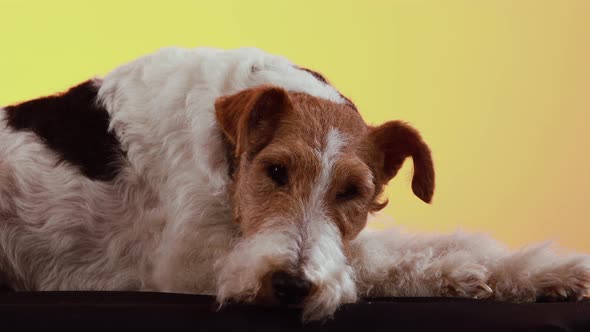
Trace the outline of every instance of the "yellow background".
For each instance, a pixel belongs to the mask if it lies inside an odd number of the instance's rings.
[[[391,201],[385,212],[410,231],[451,231],[458,228],[489,233],[512,246],[521,246],[534,240],[555,239],[564,247],[589,252],[590,204],[590,1],[547,0],[395,1],[302,1],[128,1],[118,0],[86,1],[45,0],[41,1],[9,0],[0,2],[0,106],[62,90],[95,75],[103,75],[118,65],[163,46],[213,46],[227,48],[253,45],[288,57],[298,63],[321,71],[346,95],[354,100],[367,120],[376,124],[392,119],[404,119],[419,128],[433,150],[439,182],[433,205],[427,205],[412,196],[410,188],[411,162],[407,164],[386,192]]]

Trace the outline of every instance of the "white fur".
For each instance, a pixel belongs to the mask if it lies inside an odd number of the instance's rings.
[[[191,50],[171,48],[162,50],[119,67],[100,81],[99,97],[111,116],[111,126],[127,154],[122,173],[111,183],[88,180],[68,164],[62,163],[31,133],[10,131],[4,124],[4,112],[0,109],[0,279],[21,290],[148,290],[216,294],[221,301],[231,298],[251,299],[260,287],[260,278],[277,266],[292,263],[298,257],[305,257],[304,275],[318,286],[318,291],[305,303],[304,316],[314,319],[329,316],[342,303],[356,301],[357,295],[388,296],[492,296],[481,286],[488,283],[497,298],[528,302],[540,296],[578,295],[586,292],[590,284],[590,265],[588,257],[580,255],[558,256],[544,245],[512,253],[487,237],[461,234],[425,237],[413,236],[394,231],[377,233],[365,231],[351,243],[346,256],[338,228],[328,219],[321,200],[328,185],[332,165],[345,138],[333,128],[318,155],[323,168],[309,202],[302,202],[306,225],[302,230],[287,222],[284,227],[243,239],[233,223],[229,184],[221,134],[215,122],[213,105],[216,98],[262,84],[271,84],[341,103],[346,102],[335,89],[294,66],[286,59],[249,48],[230,51],[202,48]]]
[[[304,266],[304,274],[318,289],[316,293],[307,300],[303,315],[304,319],[318,319],[332,315],[341,304],[355,302],[357,298],[357,288],[354,278],[354,271],[349,265],[343,251],[342,243],[338,228],[324,215],[323,217],[308,223],[306,241],[304,249],[306,260]]]
[[[303,204],[304,208],[303,221],[305,234],[303,243],[304,273],[307,278],[318,287],[318,291],[307,303],[304,313],[304,318],[315,319],[331,315],[340,304],[356,301],[356,288],[353,271],[348,264],[343,251],[343,246],[340,233],[332,220],[327,215],[324,198],[332,179],[333,168],[340,155],[340,151],[346,140],[336,128],[331,128],[325,138],[322,150],[316,150],[316,158],[320,160],[321,169],[312,189],[308,201]]]

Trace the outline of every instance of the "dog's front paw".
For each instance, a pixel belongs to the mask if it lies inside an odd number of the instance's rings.
[[[537,290],[536,299],[540,301],[576,301],[580,300],[585,296],[589,294],[590,288],[590,258],[579,256],[567,261],[548,268],[539,273],[535,274],[532,281]]]
[[[487,298],[493,294],[493,290],[488,286],[487,281],[490,273],[485,266],[472,262],[461,259],[446,259],[438,266],[435,275],[440,281],[440,290],[438,295],[448,297]]]
[[[495,272],[491,277],[496,299],[517,302],[552,301],[578,301],[590,292],[590,256],[578,255],[560,257],[549,251],[547,246],[540,246],[516,254],[500,264]]]

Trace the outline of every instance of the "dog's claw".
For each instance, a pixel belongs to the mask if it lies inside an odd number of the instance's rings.
[[[557,291],[557,292],[561,297],[566,298],[568,297],[568,295],[565,289],[563,288],[559,288]]]
[[[493,289],[486,284],[484,283],[480,283],[482,284],[477,285],[485,291],[491,294],[493,293]]]

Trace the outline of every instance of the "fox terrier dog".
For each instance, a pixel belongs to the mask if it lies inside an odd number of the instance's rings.
[[[422,201],[431,202],[436,181],[429,147],[414,128],[398,120],[375,126],[366,125],[354,104],[317,72],[297,66],[285,58],[250,48],[232,50],[167,48],[121,66],[101,79],[92,79],[61,94],[28,101],[0,109],[0,282],[15,290],[129,290],[213,294],[221,304],[235,301],[300,306],[304,320],[323,319],[332,315],[339,306],[365,296],[432,296],[485,298],[519,302],[540,300],[579,300],[590,288],[590,256],[570,253],[558,254],[545,243],[513,252],[484,235],[409,235],[395,229],[380,232],[364,230],[368,216],[386,206],[381,196],[385,185],[394,177],[407,157],[413,158],[412,190]]]

